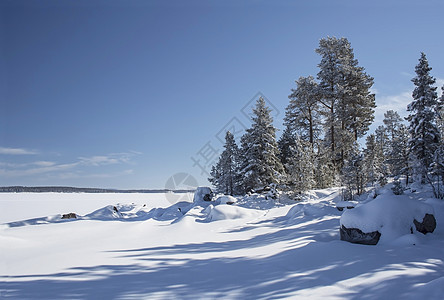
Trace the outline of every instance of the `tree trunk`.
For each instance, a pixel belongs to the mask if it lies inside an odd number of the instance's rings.
[[[313,120],[311,108],[309,106],[308,110],[309,114],[309,135],[310,143],[313,149],[313,139],[314,141],[313,132]]]

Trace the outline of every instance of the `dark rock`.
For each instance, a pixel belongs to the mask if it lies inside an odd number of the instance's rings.
[[[413,221],[417,231],[422,233],[424,234],[428,233],[432,233],[435,230],[436,226],[436,221],[435,217],[431,214],[426,214],[423,219],[422,222],[418,222],[415,218],[414,221]]]
[[[380,239],[381,233],[377,231],[366,233],[362,232],[360,229],[354,228],[348,228],[343,225],[342,225],[340,229],[340,236],[341,240],[346,241],[353,243],[368,245],[376,245]]]
[[[70,213],[66,214],[63,214],[61,219],[76,219],[77,217],[75,213]]]
[[[336,207],[339,211],[343,211],[345,209],[343,208],[352,209],[355,207],[353,206],[338,206]]]

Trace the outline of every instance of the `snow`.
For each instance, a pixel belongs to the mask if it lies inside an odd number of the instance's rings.
[[[250,219],[255,218],[262,214],[260,211],[239,207],[223,204],[214,207],[213,204],[206,209],[206,213],[208,213],[207,221],[229,220],[236,219]]]
[[[389,193],[380,196],[369,202],[344,212],[340,220],[340,224],[348,228],[357,228],[366,233],[377,231],[381,233],[380,243],[395,241],[394,240],[405,235],[409,235],[408,240],[410,237],[411,228],[415,228],[413,221],[415,219],[421,223],[426,214],[434,214],[433,207],[420,201],[411,199],[408,195],[386,195]]]
[[[309,191],[303,200],[295,203],[281,198],[276,201],[257,194],[247,197],[239,197],[233,205],[219,204],[212,202],[193,203],[190,196],[188,201],[170,203],[171,198],[164,194],[0,194],[0,298],[23,299],[245,299],[307,298],[350,299],[358,298],[397,299],[427,297],[433,299],[440,298],[443,292],[444,264],[444,201],[426,198],[426,192],[407,193],[401,201],[420,201],[421,213],[433,207],[438,227],[433,234],[402,235],[396,242],[370,246],[352,244],[339,240],[340,213],[335,206],[341,199],[340,189]],[[366,204],[344,212],[344,215],[383,199],[397,202],[395,196],[387,193]],[[61,214],[75,212],[79,219],[60,220]],[[415,205],[410,212],[415,213]]]
[[[223,204],[232,204],[237,202],[237,199],[235,197],[228,195],[221,195],[223,196],[218,196],[215,201],[216,203]]]

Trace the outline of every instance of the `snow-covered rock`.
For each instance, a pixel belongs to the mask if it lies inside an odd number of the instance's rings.
[[[228,195],[222,195],[224,196],[220,196],[214,201],[218,204],[229,204],[229,205],[233,204],[237,202],[237,199],[235,197]]]
[[[198,187],[195,192],[194,195],[193,202],[195,203],[203,201],[211,201],[213,197],[213,193],[210,187]]]
[[[391,196],[385,194],[363,205],[357,207],[352,210],[345,211],[341,217],[340,222],[342,232],[341,239],[345,239],[348,237],[353,237],[358,239],[348,241],[355,242],[359,242],[359,234],[358,230],[365,234],[369,234],[372,236],[378,236],[376,232],[380,233],[380,242],[390,242],[403,235],[412,233],[416,228],[414,220],[421,224],[426,214],[433,215],[434,211],[431,206],[418,200],[413,200],[406,196]],[[368,236],[362,235],[364,243]],[[348,231],[356,229],[353,233]]]

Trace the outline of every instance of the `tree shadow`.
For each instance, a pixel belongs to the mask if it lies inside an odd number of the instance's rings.
[[[73,268],[61,273],[45,275],[11,276],[0,282],[1,296],[22,299],[48,299],[147,298],[180,299],[203,298],[274,299],[297,296],[304,297],[316,289],[331,289],[331,296],[353,299],[369,299],[383,295],[392,296],[396,298],[407,295],[414,284],[429,281],[444,275],[443,254],[435,249],[424,246],[413,246],[402,248],[355,245],[340,241],[336,238],[327,243],[316,240],[318,230],[329,233],[328,229],[336,219],[325,219],[313,224],[302,224],[297,228],[281,228],[271,233],[260,234],[246,240],[234,240],[223,242],[206,242],[160,247],[114,250],[116,260],[124,258],[127,263],[122,265],[103,265]],[[371,278],[375,273],[394,272],[386,280],[373,279],[377,284],[362,284],[364,278]],[[276,247],[281,250],[271,255],[255,255],[256,249],[268,246]],[[241,255],[236,255],[235,250],[244,249]],[[358,276],[361,284],[352,284]],[[415,272],[405,271],[414,268],[419,270]]]

